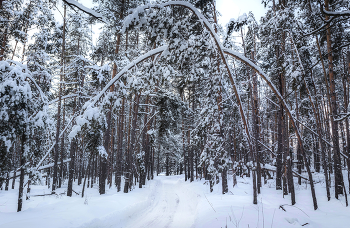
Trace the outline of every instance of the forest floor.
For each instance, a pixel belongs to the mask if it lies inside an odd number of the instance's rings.
[[[252,184],[250,178],[237,178],[238,183],[233,189],[232,184],[232,176],[229,180],[229,194],[221,195],[221,183],[214,186],[214,191],[210,194],[208,183],[203,180],[196,180],[192,183],[184,181],[184,175],[172,176],[159,175],[147,183],[142,189],[136,188],[127,194],[117,192],[115,188],[108,189],[106,195],[98,195],[97,184],[92,188],[88,188],[84,198],[76,194],[72,197],[61,195],[33,196],[50,192],[46,186],[33,185],[30,200],[24,201],[23,212],[16,213],[17,205],[18,189],[6,191],[0,191],[0,227],[12,228],[23,227],[33,228],[48,227],[52,228],[81,227],[118,227],[129,228],[147,227],[154,228],[169,227],[178,228],[191,227],[206,228],[223,227],[234,228],[239,227],[284,228],[293,227],[342,228],[349,227],[350,221],[350,208],[345,206],[345,200],[343,196],[338,200],[334,199],[333,192],[331,202],[327,202],[325,189],[322,175],[315,175],[316,191],[319,207],[317,211],[313,210],[310,188],[305,182],[301,185],[296,185],[296,205],[290,206],[290,195],[283,197],[282,191],[275,191],[275,180],[270,180],[263,186],[259,195],[257,205],[252,205]],[[74,185],[74,191],[81,192],[82,186]],[[66,186],[57,191],[63,193]]]

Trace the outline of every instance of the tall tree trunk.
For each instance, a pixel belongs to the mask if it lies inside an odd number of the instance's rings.
[[[23,193],[24,185],[23,187],[24,181],[24,167],[25,163],[24,146],[26,138],[25,134],[23,132],[21,139],[21,147],[19,156],[20,162],[20,175],[19,190],[18,201],[18,205],[17,212],[21,211],[22,209],[23,197]]]
[[[278,137],[277,139],[278,143],[277,147],[276,168],[277,166],[276,173],[276,190],[282,190],[282,165],[283,145],[283,121],[284,123],[283,114],[283,107],[279,107],[281,108],[277,111],[277,122],[278,120],[277,127],[277,131]],[[280,92],[282,95],[281,90],[281,81],[280,84]]]
[[[6,50],[7,38],[8,29],[7,27],[3,36],[3,39],[1,44],[0,55],[0,60],[1,62],[4,58],[5,48]]]
[[[58,188],[61,188],[63,180],[63,171],[64,165],[63,161],[64,155],[64,132],[61,137],[61,141],[60,156],[60,163],[59,175],[59,179]],[[63,101],[63,111],[62,116],[63,114],[63,118],[62,122],[64,126],[65,122],[65,98]]]
[[[335,85],[335,77],[333,67],[333,60],[332,45],[331,30],[329,24],[327,26],[327,31],[326,35],[327,41],[328,61],[329,73],[329,87],[331,103],[331,114],[332,112],[331,119],[332,128],[333,154],[334,166],[335,188],[335,198],[338,199],[338,195],[343,193],[342,188],[343,184],[342,182],[341,165],[340,154],[339,141],[338,122],[333,120],[338,117],[337,108],[336,90]],[[325,10],[329,10],[329,0],[325,0]],[[326,16],[325,20],[329,20],[329,16]]]
[[[255,156],[255,160],[257,165],[256,169],[257,179],[257,193],[260,194],[261,180],[261,166],[260,161],[261,163],[260,147],[259,142],[261,139],[260,140],[259,123],[259,114],[258,97],[257,78],[255,72],[253,72],[252,79],[252,110],[253,130],[254,140]],[[251,55],[253,61],[255,61],[254,51]]]
[[[284,109],[282,102],[277,112],[277,144],[276,171],[276,190],[282,190],[282,175],[283,169],[282,171],[283,165],[282,160],[284,149],[284,126],[285,128]],[[278,75],[278,84],[279,92],[282,96],[282,98],[285,94],[285,92],[284,81],[285,81],[283,72],[279,72]],[[278,62],[277,64],[281,67],[283,62],[281,59],[281,53],[280,46],[275,44],[276,57]]]
[[[88,169],[87,174],[91,173],[90,172],[91,166],[91,160],[93,156],[92,153],[91,153],[89,157],[87,168]],[[84,197],[85,189],[86,179],[87,179],[89,175],[85,175],[83,184],[82,195],[81,197],[83,198]]]
[[[75,170],[75,155],[77,144],[77,139],[75,138],[73,138],[71,142],[70,149],[70,160],[71,158],[69,165],[69,170],[68,183],[67,196],[72,196],[73,187],[73,183]]]
[[[185,120],[184,113],[182,113],[182,141],[183,157],[183,163],[185,176],[185,180],[186,182],[188,178],[187,173],[187,164],[186,166],[187,160],[186,152],[185,135]],[[185,99],[183,94],[181,96],[183,102],[184,100]]]
[[[13,155],[12,161],[14,165],[13,170],[12,184],[11,188],[14,189],[15,185],[16,175],[16,167],[15,163],[17,154],[19,154],[19,145],[18,138],[17,136],[15,140],[14,147],[15,147],[13,151],[14,152]]]
[[[113,178],[113,172],[115,167],[114,164],[114,155],[116,151],[114,150],[115,144],[115,138],[116,130],[117,126],[115,124],[113,120],[112,126],[112,130],[110,143],[111,147],[110,145],[109,161],[108,180],[109,184],[109,188],[113,187],[112,186]]]
[[[124,176],[125,181],[124,184],[124,193],[128,193],[129,186],[129,182],[131,182],[130,178],[131,174],[131,166],[130,162],[131,162],[130,148],[131,142],[130,144],[131,136],[130,138],[131,133],[132,123],[132,111],[133,103],[133,98],[131,98],[130,106],[129,107],[129,111],[128,116],[129,114],[128,123],[127,142],[126,155],[125,155]]]
[[[115,176],[115,183],[118,193],[121,189],[121,185],[122,167],[122,158],[123,146],[124,126],[125,106],[125,98],[122,98],[122,106],[120,111],[118,129],[118,133],[117,152],[117,156],[116,160],[117,164],[117,168]]]
[[[345,112],[346,114],[349,104],[349,81],[348,83],[350,76],[349,78],[350,72],[350,52],[348,49],[347,54],[347,67],[348,73],[347,77],[345,77],[343,82],[344,90],[344,102]],[[346,135],[347,146],[346,149],[347,149],[346,153],[350,159],[350,139],[349,122],[348,118],[345,119]],[[348,172],[348,183],[350,183],[350,160],[348,158],[347,162]],[[349,194],[350,192],[350,184],[349,185]]]
[[[137,120],[138,115],[139,99],[140,95],[136,94],[135,95],[135,102],[132,102],[130,108],[130,117],[133,116],[132,120],[132,124],[129,124],[129,125],[131,129],[130,136],[130,142],[129,144],[127,157],[126,168],[125,180],[124,193],[128,193],[128,191],[131,187],[132,183],[132,179],[131,172],[133,168],[132,157],[134,152],[136,129]],[[133,114],[132,116],[131,108],[133,105]],[[132,104],[135,103],[134,105]]]
[[[256,171],[254,166],[253,169],[252,173],[253,177],[253,204],[257,204],[257,190],[256,175]]]
[[[224,167],[222,171],[222,194],[224,194],[228,193],[228,189],[227,176],[227,167]]]
[[[31,182],[31,178],[32,178],[31,174],[29,174],[28,179],[27,185],[27,189],[26,200],[29,200],[30,199],[30,195],[31,187],[30,189]]]
[[[64,9],[63,28],[63,37],[61,59],[61,72],[60,76],[59,93],[58,106],[57,117],[56,136],[55,140],[54,165],[53,183],[52,186],[52,192],[55,192],[57,184],[57,175],[58,167],[59,147],[59,137],[60,131],[61,117],[60,119],[61,111],[61,105],[62,87],[63,75],[64,71],[63,66],[64,66],[65,38],[66,17],[66,4],[64,4]]]
[[[297,168],[299,176],[298,177],[298,184],[301,185],[301,180],[302,164],[303,162],[301,152],[299,143],[297,143]],[[296,102],[295,100],[296,108],[296,116],[297,120],[299,120],[299,116],[298,99],[298,94],[299,93],[295,92],[295,98]],[[298,124],[297,123],[299,129],[299,122]]]
[[[105,189],[107,174],[107,157],[105,156],[100,156],[100,166],[99,185],[99,193],[101,194],[105,194]],[[110,145],[111,137],[110,139],[111,125],[112,106],[111,104],[108,112],[107,115],[107,128],[104,135],[104,145],[105,151],[106,151],[108,155],[110,150]],[[114,89],[114,88],[112,85],[111,90],[112,93]]]

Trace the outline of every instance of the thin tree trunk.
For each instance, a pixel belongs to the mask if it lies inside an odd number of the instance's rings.
[[[88,177],[88,175],[85,175],[83,185],[82,194],[82,198],[84,197],[85,189],[86,180]],[[89,157],[88,166],[87,164],[88,169],[87,173],[90,173],[91,159],[92,161],[93,154],[91,153]]]
[[[342,188],[343,184],[342,183],[341,164],[340,157],[339,141],[338,122],[333,120],[338,117],[337,108],[336,90],[335,85],[335,77],[333,67],[332,43],[330,26],[327,24],[327,32],[326,36],[327,40],[328,62],[329,72],[329,82],[331,105],[331,114],[332,112],[331,119],[332,128],[333,154],[334,166],[335,188],[335,198],[338,199],[338,195],[343,193]],[[325,10],[329,10],[329,0],[325,0]],[[329,20],[329,16],[326,15],[326,20]]]
[[[67,196],[72,196],[73,187],[73,183],[75,168],[75,153],[77,145],[77,139],[75,138],[73,138],[71,142],[70,149],[70,160],[71,158],[69,165],[69,172],[68,183]]]
[[[23,193],[24,185],[23,187],[24,181],[24,169],[25,161],[24,150],[24,146],[26,138],[25,134],[22,134],[21,141],[21,146],[19,158],[20,160],[20,175],[19,190],[18,201],[18,205],[17,212],[20,212],[22,209],[23,197]]]
[[[27,185],[27,189],[26,200],[29,200],[30,199],[30,195],[31,187],[30,189],[31,181],[31,175],[29,174]]]
[[[302,166],[303,160],[302,162],[302,157],[300,149],[300,145],[298,143],[297,146],[297,161],[298,161],[297,165],[298,175],[299,173],[298,180],[298,184],[301,185],[301,178]],[[298,95],[296,91],[295,94],[295,98],[296,102],[295,100],[296,108],[296,117],[299,121],[299,116],[298,99]],[[298,126],[299,128],[299,123],[297,124]]]
[[[3,60],[6,47],[7,39],[8,28],[6,28],[3,38],[0,51],[0,61],[1,61]]]
[[[131,121],[132,114],[132,110],[131,108],[133,105],[133,114],[132,123],[129,124],[130,128],[129,129],[130,134],[129,138],[130,138],[129,142],[127,158],[126,169],[125,180],[124,193],[128,193],[129,189],[130,187],[131,189],[132,182],[132,178],[131,174],[132,168],[132,156],[134,152],[135,135],[136,129],[138,111],[139,101],[139,96],[141,95],[135,94],[135,102],[134,106],[131,102],[130,106],[130,110],[129,117],[130,115],[129,121]]]
[[[57,184],[58,159],[59,155],[59,140],[60,128],[61,120],[60,116],[61,114],[61,106],[62,86],[63,76],[64,68],[63,70],[64,65],[64,61],[65,43],[65,37],[66,17],[66,4],[64,4],[64,9],[63,28],[63,37],[61,59],[61,71],[60,78],[59,91],[58,108],[57,117],[56,136],[55,140],[54,165],[53,183],[52,186],[52,192],[55,192]],[[68,191],[67,194],[68,196]]]
[[[347,81],[345,77],[343,82],[344,88],[344,100],[345,114],[347,111],[347,109],[349,105],[349,95],[348,90],[349,92],[349,88],[348,79]],[[349,121],[347,117],[345,120],[346,133],[347,147],[346,155],[347,154],[350,159],[350,136],[349,125]],[[347,56],[347,63],[348,73],[347,77],[349,80],[350,70],[350,52],[348,49]],[[348,174],[349,192],[350,194],[350,161],[349,159],[347,160]]]
[[[259,114],[258,97],[257,78],[255,72],[253,72],[252,79],[252,110],[253,130],[254,137],[255,157],[254,161],[255,160],[257,165],[256,169],[257,179],[257,193],[260,194],[261,180],[261,168],[260,161],[261,163],[260,147],[259,142],[261,139],[260,140],[259,123]],[[255,61],[254,51],[251,55],[253,61]]]
[[[224,194],[228,193],[228,189],[227,176],[227,167],[224,167],[222,171],[222,194]]]
[[[63,180],[63,171],[64,165],[63,161],[64,155],[64,134],[63,132],[61,139],[60,157],[60,161],[61,165],[60,163],[59,181],[58,188],[61,188]],[[65,122],[65,98],[63,101],[63,111],[62,116],[63,114],[63,118],[62,122],[64,126]]]
[[[125,106],[125,98],[122,98],[122,106],[119,117],[118,134],[117,154],[117,160],[116,158],[117,164],[117,169],[115,179],[115,183],[118,193],[121,189],[121,185],[122,167],[122,158],[123,146],[124,126]]]

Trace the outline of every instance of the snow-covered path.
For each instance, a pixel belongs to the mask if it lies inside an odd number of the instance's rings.
[[[327,201],[324,186],[321,181],[316,186],[316,191],[320,208],[314,212],[309,189],[306,184],[296,186],[296,193],[297,205],[290,206],[290,196],[283,197],[281,191],[275,191],[274,180],[270,180],[262,187],[262,192],[258,197],[258,205],[252,205],[252,183],[250,178],[237,178],[239,184],[232,188],[232,177],[229,178],[229,194],[221,195],[221,185],[214,185],[214,191],[210,194],[208,183],[204,180],[196,180],[192,183],[184,181],[184,175],[174,176],[168,176],[161,175],[148,182],[142,189],[136,188],[127,194],[118,191],[113,187],[107,190],[106,194],[99,196],[97,183],[93,188],[87,188],[84,199],[79,194],[68,198],[65,194],[34,197],[34,195],[49,193],[50,189],[43,185],[32,185],[32,199],[24,201],[23,212],[16,213],[18,192],[18,186],[14,190],[0,191],[0,227],[9,228],[27,227],[32,228],[105,228],[161,228],[165,227],[174,228],[215,228],[226,227],[230,228],[245,227],[256,227],[260,228],[269,227],[277,228],[281,227],[286,228],[300,227],[315,228],[344,228],[350,224],[350,208],[344,206],[344,199]],[[79,193],[83,186],[74,185],[74,190]],[[65,184],[59,191],[64,192],[67,186]]]
[[[184,227],[190,227],[194,226],[198,201],[196,198],[200,196],[193,192],[193,189],[184,187],[183,177],[179,176],[163,176],[157,178],[149,184],[149,190],[144,196],[144,200],[128,206],[123,212],[126,216],[122,219],[120,219],[120,212],[110,216],[101,220],[99,219],[83,226],[84,227],[123,227],[127,228],[150,227],[156,228],[167,227],[171,228]],[[114,218],[119,218],[119,221],[118,221]]]
[[[197,205],[197,201],[193,200],[192,196],[195,195],[190,189],[183,189],[178,176],[174,178],[174,177],[162,177],[162,179],[156,179],[152,186],[151,192],[148,197],[149,205],[145,209],[134,214],[133,217],[125,227],[129,228],[146,227],[191,227],[195,221],[195,214]]]

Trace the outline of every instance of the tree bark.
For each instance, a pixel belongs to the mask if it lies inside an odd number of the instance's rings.
[[[228,193],[228,189],[227,176],[227,167],[224,167],[222,171],[222,194],[224,194]]]
[[[59,93],[58,106],[57,119],[56,134],[55,143],[54,162],[54,172],[53,177],[52,192],[55,192],[57,184],[57,175],[58,167],[59,147],[59,137],[60,131],[61,117],[60,119],[61,111],[61,106],[62,86],[63,77],[64,69],[63,70],[64,63],[65,41],[65,37],[66,17],[66,4],[64,4],[64,9],[63,28],[63,37],[61,59],[61,71],[60,78]]]
[[[77,145],[77,139],[75,138],[73,138],[71,142],[70,149],[70,158],[71,160],[69,164],[69,172],[68,183],[67,196],[72,196],[73,186],[74,175],[75,169],[75,153]]]
[[[131,188],[132,183],[132,179],[131,172],[133,167],[132,166],[132,156],[134,152],[135,137],[138,112],[139,103],[139,99],[140,95],[136,94],[135,95],[135,103],[134,105],[130,104],[130,117],[133,116],[132,120],[132,124],[129,124],[131,132],[130,133],[130,140],[127,156],[126,169],[125,180],[124,193],[128,193],[129,189],[130,188]],[[132,105],[133,107],[133,114],[132,116],[131,109]]]
[[[260,194],[261,180],[261,158],[259,141],[261,140],[260,137],[259,116],[258,95],[258,90],[257,85],[258,87],[256,74],[253,70],[252,81],[252,112],[253,130],[254,138],[255,158],[256,164],[257,184],[257,193]],[[251,56],[252,58],[253,63],[255,60],[254,52],[252,52]]]
[[[344,88],[344,102],[345,112],[346,114],[349,104],[349,86],[348,82],[350,73],[350,52],[348,49],[347,54],[347,74],[348,72],[346,79],[345,77],[343,82]],[[350,159],[350,139],[349,122],[348,118],[345,119],[346,135],[347,146],[346,149],[346,153]],[[348,174],[348,183],[350,183],[350,160],[348,158],[347,162]],[[349,185],[349,193],[350,191],[350,184]]]
[[[326,35],[327,41],[328,61],[329,73],[329,86],[331,106],[331,114],[332,112],[331,119],[332,130],[333,152],[334,167],[335,187],[335,198],[338,199],[338,195],[343,193],[342,188],[343,185],[342,182],[341,166],[340,155],[338,126],[338,122],[333,120],[338,117],[337,108],[337,103],[335,83],[335,77],[333,67],[332,43],[330,26],[327,24],[327,31]],[[329,11],[329,0],[325,0],[325,9]],[[329,16],[326,15],[326,20],[329,20]]]
[[[20,212],[22,209],[23,197],[23,193],[24,185],[23,187],[24,181],[24,169],[25,161],[24,150],[24,146],[26,138],[25,134],[23,132],[21,139],[21,143],[20,156],[19,154],[20,160],[20,175],[19,190],[18,201],[18,205],[17,212]]]
[[[121,189],[121,185],[122,167],[122,158],[123,146],[124,126],[125,106],[125,98],[122,98],[122,106],[120,111],[118,129],[118,133],[117,152],[117,156],[116,160],[117,164],[117,168],[115,176],[115,183],[118,193]]]

